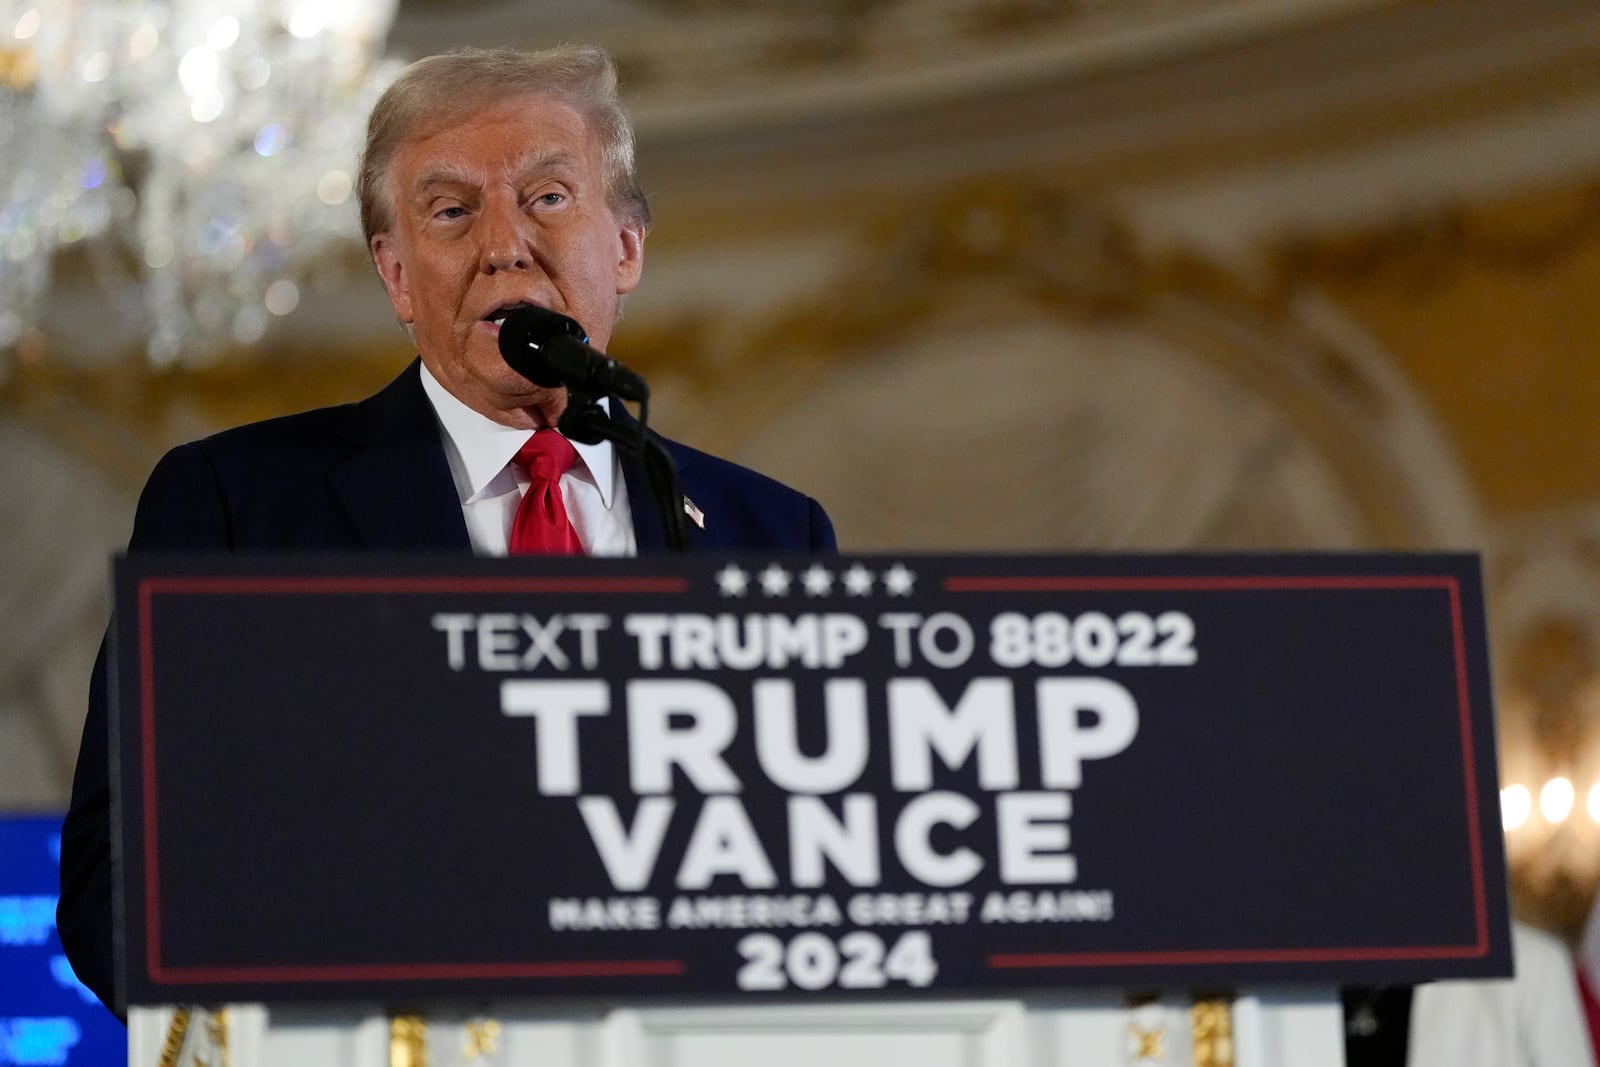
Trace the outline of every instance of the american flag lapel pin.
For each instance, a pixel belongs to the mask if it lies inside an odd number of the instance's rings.
[[[684,511],[688,518],[699,528],[703,530],[705,527],[705,519],[704,514],[686,495],[684,498]]]

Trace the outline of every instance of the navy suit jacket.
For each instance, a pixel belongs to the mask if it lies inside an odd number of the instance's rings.
[[[140,497],[128,551],[173,550],[286,551],[472,551],[437,422],[414,361],[396,380],[367,400],[248,425],[176,448],[159,461]],[[115,1011],[108,729],[104,646],[92,677],[89,706],[61,848],[61,892],[57,920],[61,941],[78,977]],[[832,524],[818,502],[765,476],[691,448],[661,439],[676,465],[682,491],[704,513],[704,528],[688,525],[690,550],[834,551]],[[642,466],[625,453],[622,462],[640,554],[666,549],[665,532]],[[612,401],[613,418],[631,422],[619,402]]]

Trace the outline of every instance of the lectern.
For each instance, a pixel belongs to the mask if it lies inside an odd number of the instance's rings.
[[[1511,973],[1480,576],[1471,555],[681,556],[627,560],[408,557],[130,557],[118,563],[114,714],[123,964],[133,1064],[385,1064],[1184,1064],[1331,1067],[1343,1061],[1337,986]]]

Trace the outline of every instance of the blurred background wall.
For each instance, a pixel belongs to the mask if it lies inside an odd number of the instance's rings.
[[[652,421],[665,432],[773,473],[824,500],[847,550],[1470,549],[1486,561],[1513,893],[1522,916],[1575,940],[1600,874],[1600,558],[1600,14],[1589,0],[407,0],[131,4],[0,1],[0,438],[0,812],[59,810],[68,796],[90,665],[108,614],[108,558],[125,543],[141,482],[165,447],[241,421],[366,395],[411,358],[357,237],[348,186],[366,105],[400,60],[461,44],[539,46],[570,38],[604,43],[618,55],[655,217],[645,273],[611,349],[653,382]]]

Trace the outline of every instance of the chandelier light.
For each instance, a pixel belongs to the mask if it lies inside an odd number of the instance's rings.
[[[123,322],[132,321],[154,365],[204,361],[220,350],[260,340],[272,316],[292,311],[309,268],[348,248],[360,233],[351,187],[366,112],[401,65],[380,55],[398,0],[0,0],[0,351],[9,351],[38,319],[61,252],[79,248],[101,292]]]

